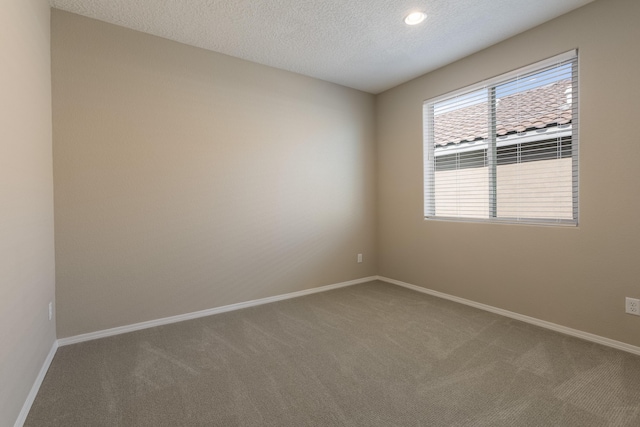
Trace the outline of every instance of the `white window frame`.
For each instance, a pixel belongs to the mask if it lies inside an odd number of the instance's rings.
[[[572,96],[576,102],[574,109],[574,117],[569,125],[559,125],[556,133],[571,136],[572,146],[573,191],[575,195],[573,199],[573,219],[518,218],[501,218],[496,216],[495,208],[496,196],[496,169],[495,152],[496,148],[509,143],[505,137],[498,137],[495,133],[495,128],[489,127],[489,136],[488,141],[479,141],[475,143],[462,143],[454,151],[459,153],[483,148],[487,150],[487,157],[490,163],[489,172],[489,198],[494,200],[489,204],[494,206],[488,218],[440,216],[435,215],[435,176],[434,157],[440,155],[435,153],[434,142],[429,138],[428,119],[430,114],[433,118],[433,106],[439,102],[484,89],[489,92],[489,109],[488,118],[490,122],[495,112],[495,87],[518,77],[536,73],[561,63],[573,60],[576,68],[575,73],[579,74],[578,53],[576,49],[492,78],[424,101],[423,108],[423,121],[424,209],[424,220],[471,222],[481,222],[515,224],[570,226],[577,226],[579,222],[579,140],[578,136],[579,124],[579,77],[574,78]],[[447,154],[445,149],[441,151],[443,155]],[[465,149],[464,145],[469,145],[469,149]],[[525,138],[518,142],[526,142]]]

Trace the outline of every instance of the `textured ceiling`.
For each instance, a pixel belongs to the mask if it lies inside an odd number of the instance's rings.
[[[314,0],[50,0],[53,7],[180,42],[263,64],[303,74],[372,93],[378,93],[475,52],[590,2],[594,0]],[[427,21],[411,28],[403,23],[403,17],[413,10],[424,10],[428,15]]]

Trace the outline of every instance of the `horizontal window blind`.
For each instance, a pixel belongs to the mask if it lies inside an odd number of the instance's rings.
[[[578,80],[577,51],[572,51],[451,94],[424,102],[425,218],[440,219],[575,225],[578,221],[578,177],[579,163],[578,126]]]

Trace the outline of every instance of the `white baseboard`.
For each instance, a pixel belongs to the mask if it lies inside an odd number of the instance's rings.
[[[550,322],[506,310],[451,295],[382,276],[378,276],[376,279],[392,284],[404,287],[416,291],[470,306],[483,310],[518,320],[541,327],[592,342],[621,350],[638,355],[640,355],[640,347],[575,329],[567,327]]]
[[[58,345],[63,346],[92,340],[121,334],[139,330],[183,321],[212,315],[241,309],[269,303],[303,296],[366,282],[377,280],[377,275],[363,278],[304,290],[270,297],[243,302],[169,317],[122,326],[94,332],[58,339]]]
[[[41,385],[44,379],[58,348],[58,342],[54,341],[50,350],[50,351],[45,360],[23,405],[22,409],[13,427],[22,427],[27,417],[33,403],[37,395]]]

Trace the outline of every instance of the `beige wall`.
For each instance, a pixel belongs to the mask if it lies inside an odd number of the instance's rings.
[[[573,158],[559,158],[561,159],[542,160],[496,166],[497,217],[522,218],[525,214],[529,218],[559,218],[569,220],[573,220]]]
[[[640,109],[640,87],[637,83],[640,55],[637,44],[640,39],[640,2],[636,0],[600,0],[464,59],[381,94],[377,99],[379,251],[379,271],[381,275],[640,346],[640,318],[624,314],[624,296],[640,297],[640,199],[638,189],[640,178],[640,137],[637,126]],[[574,48],[580,49],[580,227],[547,227],[424,221],[423,216],[422,104],[425,100]]]
[[[60,11],[53,10],[52,24],[55,210],[57,279],[58,335],[64,337],[375,275],[375,182],[374,97],[361,92],[192,47]],[[356,253],[364,253],[364,264],[356,263]]]
[[[552,218],[573,219],[573,171],[571,158],[563,158],[502,165],[496,165],[497,218],[522,218],[525,211],[527,218]],[[476,218],[489,218],[489,167],[479,167],[454,170],[435,171],[434,179],[435,216],[442,216]]]
[[[12,426],[15,421],[55,339],[55,322],[48,319],[48,303],[54,300],[53,184],[52,179],[50,54],[49,7],[47,0],[3,0],[0,16],[0,53],[2,57],[0,71],[0,426]]]

